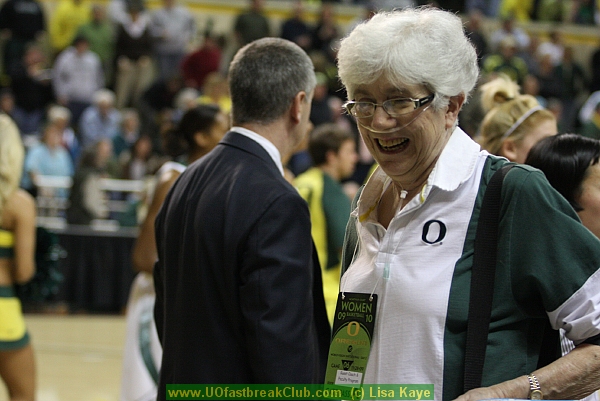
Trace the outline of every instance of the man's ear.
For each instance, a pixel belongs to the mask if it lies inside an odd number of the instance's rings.
[[[458,117],[458,115],[466,98],[466,96],[462,93],[455,96],[450,97],[448,105],[448,108],[446,112],[446,129],[453,127]]]
[[[513,139],[508,139],[504,140],[500,148],[500,155],[505,157],[510,160],[516,160],[517,156],[517,148],[515,143]]]
[[[302,119],[302,107],[306,100],[306,93],[303,91],[299,91],[295,96],[293,100],[292,105],[290,109],[290,117],[295,124],[299,123]]]

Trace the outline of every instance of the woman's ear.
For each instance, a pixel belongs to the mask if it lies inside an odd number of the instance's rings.
[[[448,108],[446,112],[446,129],[452,128],[455,124],[455,123],[458,118],[459,113],[466,98],[464,94],[460,94],[455,96],[450,97],[448,105]]]
[[[515,143],[512,139],[509,138],[504,140],[500,148],[500,156],[503,156],[512,161],[516,160],[517,156],[517,147]]]

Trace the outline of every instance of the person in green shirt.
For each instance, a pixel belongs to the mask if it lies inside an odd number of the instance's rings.
[[[294,179],[294,184],[309,206],[312,227],[311,232],[317,251],[323,274],[324,294],[328,316],[331,322],[333,318],[339,288],[340,268],[340,256],[343,245],[345,229],[350,215],[350,199],[344,191],[341,181],[353,174],[358,157],[356,151],[355,139],[350,131],[345,130],[334,124],[327,123],[316,127],[310,135],[308,147],[314,166]]]

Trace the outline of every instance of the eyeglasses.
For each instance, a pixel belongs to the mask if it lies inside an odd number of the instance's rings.
[[[434,98],[436,94],[431,94],[420,99],[406,98],[389,99],[381,103],[377,103],[361,101],[348,101],[343,106],[347,111],[348,113],[357,118],[365,118],[372,117],[374,114],[377,106],[381,106],[388,115],[395,117],[410,113],[426,104],[431,102]]]

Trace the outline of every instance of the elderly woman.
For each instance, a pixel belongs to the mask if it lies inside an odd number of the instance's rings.
[[[477,56],[457,16],[437,9],[422,8],[379,14],[354,29],[342,42],[338,56],[339,75],[348,93],[347,111],[355,117],[361,135],[379,166],[360,193],[347,228],[340,300],[348,293],[378,296],[369,356],[362,379],[364,383],[407,383],[434,384],[434,400],[476,400],[494,398],[581,398],[598,389],[600,379],[600,242],[580,224],[573,209],[549,184],[541,172],[522,165],[513,166],[504,179],[499,220],[497,264],[489,329],[480,388],[463,391],[465,350],[475,231],[484,193],[490,178],[507,160],[490,155],[458,127],[457,117],[478,77]],[[564,328],[567,336],[577,345],[574,351],[538,369],[543,327]]]

